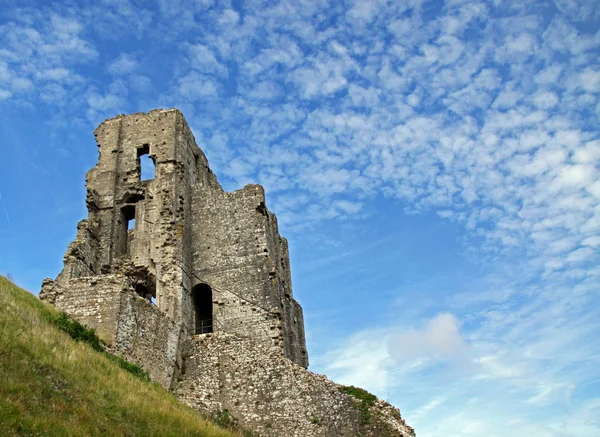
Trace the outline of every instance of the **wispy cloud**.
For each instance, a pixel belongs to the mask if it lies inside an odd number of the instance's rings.
[[[109,72],[114,75],[124,75],[132,73],[138,66],[138,63],[136,59],[133,55],[129,54],[122,53],[113,61],[109,64],[108,69]]]

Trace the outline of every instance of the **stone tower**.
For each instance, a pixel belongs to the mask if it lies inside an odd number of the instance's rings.
[[[392,406],[382,403],[385,421],[370,426],[361,423],[361,410],[333,383],[304,369],[308,366],[302,310],[292,295],[287,241],[279,235],[276,217],[266,208],[263,187],[253,184],[231,193],[223,191],[179,110],[169,109],[116,117],[105,121],[94,131],[99,149],[99,163],[86,174],[88,219],[80,221],[76,238],[69,246],[64,258],[64,269],[55,280],[45,279],[39,296],[96,330],[114,352],[143,366],[154,380],[176,393],[180,400],[205,413],[227,409],[248,428],[271,435],[325,436],[362,435],[371,428],[381,435],[409,436],[413,434]],[[151,161],[152,175],[142,171],[142,161]]]

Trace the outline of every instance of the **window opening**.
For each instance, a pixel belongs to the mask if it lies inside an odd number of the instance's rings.
[[[150,180],[155,178],[156,167],[154,157],[150,155],[150,148],[148,144],[146,144],[142,147],[137,149],[138,164],[140,169],[140,180]]]
[[[130,244],[134,237],[135,219],[135,205],[126,205],[121,208],[121,223],[120,225],[121,231],[119,231],[120,239],[120,243],[118,253],[123,254],[129,253],[129,248]]]
[[[197,284],[192,290],[192,296],[194,312],[194,334],[204,334],[213,332],[212,289],[208,284]]]
[[[156,305],[156,299],[155,295],[156,293],[155,288],[155,284],[150,284],[147,282],[145,283],[137,283],[134,287],[135,292],[141,297],[151,302]]]
[[[141,284],[136,284],[135,286],[135,290],[138,295],[146,299],[149,299],[149,295],[151,297],[150,293],[148,289],[145,285]]]
[[[126,205],[121,209],[123,216],[123,221],[126,222],[126,228],[129,232],[129,230],[133,230],[135,227],[135,206],[133,205]]]

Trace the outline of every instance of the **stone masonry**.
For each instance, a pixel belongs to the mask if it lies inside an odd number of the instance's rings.
[[[114,352],[145,367],[153,379],[176,394],[181,401],[208,415],[225,409],[244,426],[264,436],[413,436],[413,430],[404,424],[397,409],[382,401],[368,407],[369,415],[360,401],[340,391],[340,387],[322,376],[309,372],[302,309],[293,298],[287,241],[279,235],[276,217],[266,207],[264,189],[253,184],[231,193],[223,191],[180,111],[172,109],[116,117],[105,121],[94,131],[100,154],[98,163],[86,176],[88,217],[79,223],[76,239],[70,244],[64,258],[64,269],[55,280],[44,280],[40,297],[96,330]],[[155,177],[143,180],[141,159],[153,161]]]

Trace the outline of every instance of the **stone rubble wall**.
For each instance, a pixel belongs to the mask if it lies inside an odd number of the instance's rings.
[[[284,355],[295,363],[307,368],[309,364],[305,338],[303,313],[301,307],[293,297],[291,279],[291,270],[289,260],[289,253],[287,240],[279,235],[277,219],[275,215],[267,211],[266,218],[266,225],[267,245],[269,252],[269,275],[271,283],[277,287],[278,295],[282,317],[282,336],[284,340]]]
[[[113,271],[125,260],[146,269],[158,281],[155,285],[157,303],[163,311],[175,320],[187,326],[191,321],[190,282],[181,269],[191,269],[190,252],[190,241],[192,215],[190,188],[192,184],[201,182],[216,189],[220,189],[204,155],[195,143],[193,136],[182,114],[176,110],[155,110],[146,114],[142,113],[116,117],[105,121],[96,129],[95,134],[100,152],[99,162],[87,175],[88,201],[90,215],[100,224],[98,233],[101,244],[99,252],[100,268],[104,273]],[[155,163],[155,179],[142,180],[139,154],[147,153]],[[127,219],[122,212],[124,208],[135,208],[135,229],[127,232]]]
[[[192,336],[150,302],[135,293],[127,277],[119,275],[102,275],[93,277],[69,279],[63,286],[49,279],[44,282],[40,298],[51,303],[86,325],[93,328],[108,342],[112,352],[147,369],[153,381],[174,392],[182,402],[207,415],[226,410],[244,426],[261,436],[280,437],[343,437],[347,436],[414,437],[411,427],[406,426],[397,409],[381,400],[371,409],[371,419],[365,424],[360,402],[340,391],[339,385],[294,363],[282,356],[280,347],[268,339],[259,340],[222,333]]]
[[[311,372],[283,357],[267,343],[240,339],[228,334],[208,334],[193,337],[184,356],[184,368],[174,391],[179,399],[193,408],[206,412],[214,412],[226,410],[245,427],[262,436],[299,437],[339,437],[350,436],[413,437],[415,432],[403,422],[397,409],[381,400],[371,410],[371,417],[366,421],[359,401],[340,391],[340,386],[323,376]]]

